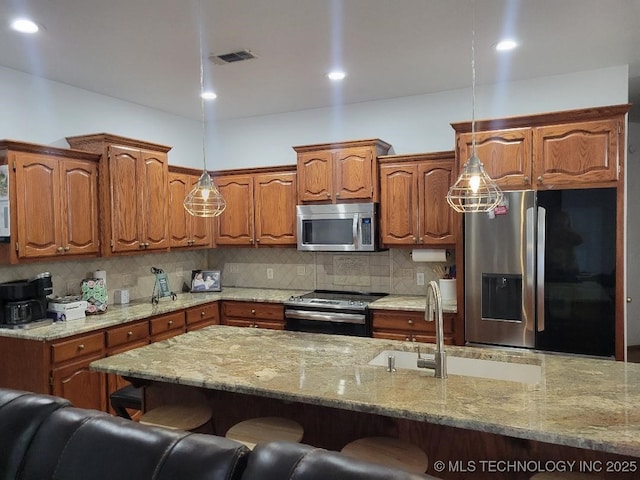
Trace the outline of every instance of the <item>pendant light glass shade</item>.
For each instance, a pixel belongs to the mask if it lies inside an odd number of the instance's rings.
[[[475,50],[474,46],[475,28],[472,28],[472,38],[471,47],[472,59],[471,63],[472,71],[472,119],[471,126],[472,144],[471,155],[465,164],[456,182],[448,191],[446,198],[450,206],[458,212],[467,213],[490,212],[503,200],[503,193],[496,183],[486,173],[483,165],[476,153],[475,124],[475,85],[476,81],[475,64]],[[475,2],[473,2],[474,17],[475,19]]]
[[[183,204],[188,213],[194,216],[203,217],[214,217],[219,215],[226,209],[226,202],[215,185],[208,172],[204,170],[198,181],[198,182],[185,198]]]
[[[199,217],[215,217],[220,215],[226,208],[226,203],[223,197],[215,185],[207,170],[206,164],[205,145],[206,132],[205,125],[205,116],[204,99],[202,95],[204,88],[203,38],[202,19],[202,10],[201,3],[199,0],[198,5],[200,60],[200,77],[202,138],[202,148],[203,172],[194,188],[188,193],[183,202],[183,206],[189,214]]]

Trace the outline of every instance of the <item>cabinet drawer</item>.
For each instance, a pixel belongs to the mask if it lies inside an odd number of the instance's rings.
[[[387,312],[380,312],[376,311],[373,314],[372,326],[374,330],[380,329],[393,330],[399,330],[409,333],[435,333],[435,322],[427,322],[424,318],[424,312],[404,312],[400,313],[391,311]],[[443,317],[443,327],[444,333],[453,333],[453,319],[451,315],[444,314]]]
[[[83,357],[92,354],[101,354],[104,350],[104,337],[102,332],[74,339],[52,344],[51,348],[52,356],[52,361],[54,365],[74,359]]]
[[[284,321],[284,309],[283,304],[253,302],[223,302],[223,312],[225,317],[239,317],[247,319],[261,319],[275,321]]]
[[[152,336],[162,333],[174,330],[184,330],[185,322],[184,311],[174,313],[160,316],[150,320],[150,331]]]
[[[213,303],[205,304],[197,307],[193,307],[186,310],[186,320],[187,326],[201,321],[208,320],[216,320],[208,324],[215,324],[219,323],[219,305],[218,301]]]
[[[145,321],[114,328],[106,332],[106,342],[107,348],[111,348],[125,345],[129,343],[137,343],[141,340],[148,339],[149,333],[149,326],[146,320]]]

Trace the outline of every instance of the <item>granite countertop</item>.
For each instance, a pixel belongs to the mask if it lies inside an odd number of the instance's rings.
[[[392,374],[385,367],[367,365],[370,360],[385,349],[413,350],[415,344],[388,340],[219,326],[210,327],[93,362],[91,369],[138,378],[262,396],[415,420],[588,449],[640,457],[640,365],[609,360],[519,351],[447,346],[448,355],[498,359],[541,365],[542,377],[539,383],[530,384],[449,374],[447,379],[434,379],[432,370],[399,370]],[[429,351],[434,345],[421,344],[423,351]]]
[[[62,322],[57,322],[50,325],[36,327],[31,329],[12,329],[0,328],[0,336],[21,338],[37,341],[49,341],[89,332],[187,308],[205,303],[221,300],[249,301],[275,303],[281,303],[287,300],[292,296],[307,293],[309,290],[294,290],[247,288],[224,287],[221,292],[191,293],[178,294],[175,302],[168,298],[162,298],[156,306],[152,305],[150,300],[138,300],[126,305],[110,305],[105,313],[97,315],[89,315],[84,318]],[[371,309],[384,309],[418,311],[424,311],[425,297],[413,296],[390,295],[370,304]],[[444,312],[453,311],[445,307]]]

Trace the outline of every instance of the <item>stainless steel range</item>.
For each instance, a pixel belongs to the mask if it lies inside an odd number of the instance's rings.
[[[385,293],[372,293],[318,290],[303,295],[290,297],[288,301],[284,302],[285,308],[285,326],[286,330],[308,332],[360,336],[371,336],[371,319],[368,305],[372,302],[385,296]]]

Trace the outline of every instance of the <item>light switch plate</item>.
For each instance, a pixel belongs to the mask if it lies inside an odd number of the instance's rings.
[[[424,273],[420,272],[418,272],[416,276],[417,281],[417,285],[421,285],[420,286],[424,285],[425,280]]]
[[[267,275],[267,279],[273,279],[274,274],[273,269],[274,268],[268,268],[266,269]]]

